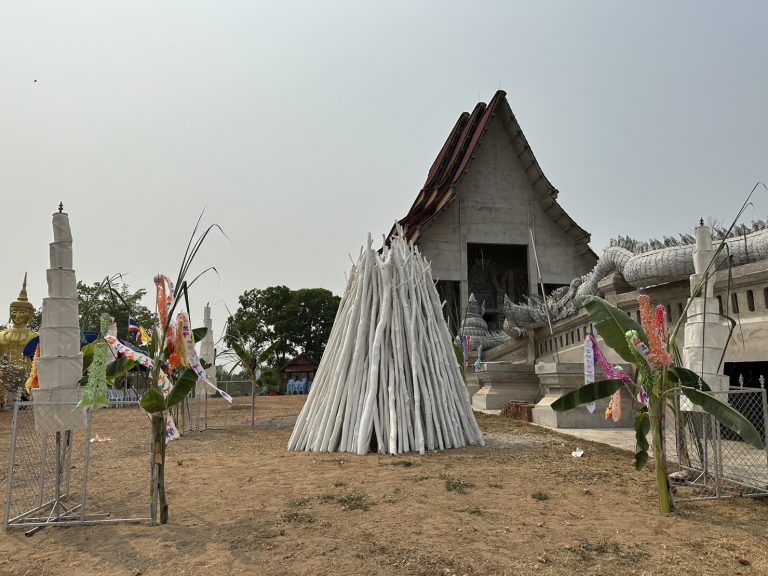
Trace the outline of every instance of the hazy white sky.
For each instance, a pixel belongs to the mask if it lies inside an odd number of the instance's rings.
[[[193,268],[216,266],[221,274],[200,281],[191,294],[198,312],[206,300],[212,303],[217,334],[224,321],[224,301],[235,311],[237,296],[246,289],[286,283],[289,287],[327,287],[340,295],[350,263],[369,231],[378,236],[405,214],[424,181],[430,165],[460,113],[503,88],[544,171],[560,192],[561,205],[592,235],[592,247],[599,255],[609,239],[620,234],[643,238],[689,231],[700,216],[728,220],[757,180],[768,180],[768,50],[764,30],[766,2],[533,2],[193,1],[7,1],[0,5],[0,182],[2,217],[0,308],[16,297],[24,271],[29,271],[29,298],[38,307],[44,296],[51,214],[62,199],[73,226],[78,278],[91,283],[115,272],[125,272],[131,287],[152,289],[152,276],[161,271],[174,277],[195,218],[205,208],[204,222],[221,224],[232,241],[212,235]],[[746,220],[768,215],[768,194],[762,192]]]

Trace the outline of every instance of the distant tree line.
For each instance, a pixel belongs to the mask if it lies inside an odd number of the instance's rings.
[[[292,358],[301,353],[306,353],[319,361],[324,351],[341,298],[322,288],[309,288],[292,290],[285,286],[273,286],[263,289],[250,289],[239,296],[239,307],[229,321],[225,335],[225,342],[230,347],[236,342],[243,344],[254,359],[274,344],[275,348],[266,363],[273,368],[280,369]]]

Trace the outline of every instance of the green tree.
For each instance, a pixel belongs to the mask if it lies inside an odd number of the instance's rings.
[[[293,291],[285,286],[274,286],[263,289],[248,290],[239,297],[239,306],[229,323],[225,337],[226,344],[231,348],[235,343],[243,346],[251,357],[258,357],[269,347],[274,346],[272,353],[266,361],[267,365],[276,368],[282,367],[290,357],[305,352],[319,359],[325,348],[340,300],[329,291],[321,288],[305,289]]]
[[[243,347],[250,357],[256,357],[271,346],[275,346],[271,355],[266,361],[270,366],[282,365],[293,351],[283,337],[285,327],[283,310],[291,300],[291,290],[285,286],[275,286],[264,289],[250,289],[239,296],[239,307],[230,320],[225,335],[225,342],[229,348],[239,345]]]
[[[146,290],[142,289],[132,292],[126,283],[116,284],[113,279],[106,279],[101,282],[96,282],[89,285],[78,280],[77,286],[81,328],[81,332],[99,332],[99,316],[106,311],[115,318],[119,339],[133,339],[128,337],[128,319],[130,315],[141,325],[149,329],[155,324],[154,315],[150,310],[140,303],[146,294]]]
[[[282,310],[285,318],[285,339],[294,349],[296,353],[305,352],[319,361],[323,353],[333,325],[340,301],[339,297],[334,295],[328,290],[319,288],[292,290],[289,304]]]

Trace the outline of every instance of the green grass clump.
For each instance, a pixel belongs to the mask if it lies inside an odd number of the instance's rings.
[[[446,490],[456,492],[460,494],[467,494],[470,489],[474,488],[474,484],[468,481],[463,480],[458,478],[446,478],[444,482]]]

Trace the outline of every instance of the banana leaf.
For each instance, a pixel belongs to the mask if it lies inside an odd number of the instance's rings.
[[[115,360],[107,365],[106,376],[108,382],[113,382],[121,376],[135,367],[135,361],[123,357],[119,357]]]
[[[680,390],[690,401],[699,406],[712,415],[720,422],[741,436],[745,442],[760,450],[765,448],[764,443],[759,433],[754,427],[751,422],[736,410],[729,405],[704,392],[691,387],[684,386],[680,386]]]
[[[166,410],[167,408],[166,402],[159,390],[155,388],[149,388],[145,393],[141,400],[140,405],[148,414],[158,414]]]
[[[710,387],[694,372],[688,369],[681,367],[675,366],[668,368],[668,380],[673,383],[706,391],[710,391]]]
[[[462,376],[463,377],[465,376],[464,353],[463,347],[460,345],[454,342],[453,347],[456,358],[459,365]]]
[[[626,340],[626,331],[636,330],[641,340],[647,344],[647,337],[641,325],[620,309],[609,304],[604,300],[596,296],[588,296],[585,300],[584,305],[599,335],[605,343],[620,355],[626,361],[635,365],[637,361],[631,352]]]
[[[207,327],[201,327],[193,329],[193,338],[195,343],[201,342],[203,338],[204,338],[208,331]]]
[[[257,361],[259,365],[263,364],[271,356],[275,349],[279,346],[281,342],[279,340],[274,342],[258,356]]]
[[[650,430],[650,417],[647,411],[643,410],[636,413],[634,421],[634,426],[636,434],[636,449],[634,457],[634,465],[637,470],[641,470],[646,464],[649,457],[648,452],[649,444],[647,439],[647,435]]]
[[[170,408],[184,400],[197,382],[198,378],[195,372],[191,368],[187,368],[176,381],[171,391],[166,400],[167,407]]]
[[[93,360],[94,352],[94,343],[92,342],[82,348],[81,351],[83,355],[83,372],[85,373],[90,366]]]
[[[615,393],[623,384],[621,380],[615,379],[609,380],[602,380],[582,386],[562,396],[551,405],[551,408],[556,411],[567,411],[579,405],[584,404],[608,397]]]

